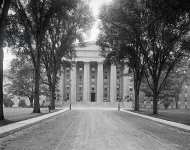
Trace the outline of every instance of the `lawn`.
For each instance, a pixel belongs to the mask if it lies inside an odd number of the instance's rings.
[[[152,115],[152,111],[151,113],[150,110],[141,110],[140,113],[143,114],[158,118],[167,120],[176,122],[185,124],[190,125],[190,110],[188,109],[170,109],[166,110],[159,110],[159,114],[157,115]]]
[[[34,108],[4,108],[5,121],[4,119],[4,121],[0,121],[0,126],[1,126],[11,123],[24,120],[35,117],[49,113],[48,112],[48,108],[41,108],[41,112],[40,114],[32,113],[33,109]]]

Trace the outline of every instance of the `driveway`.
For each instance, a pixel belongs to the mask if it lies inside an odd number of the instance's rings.
[[[174,128],[141,118],[128,114],[124,112],[117,112],[116,110],[102,109],[97,110],[95,109],[75,109],[77,110],[68,111],[60,115],[51,118],[31,126],[31,127],[24,129],[6,137],[0,139],[0,149],[4,150],[190,150],[190,133]]]

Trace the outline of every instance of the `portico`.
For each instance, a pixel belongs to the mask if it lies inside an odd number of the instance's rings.
[[[104,59],[101,55],[100,47],[93,42],[89,42],[82,45],[78,44],[75,48],[76,52],[76,57],[72,59],[72,63],[71,66],[65,66],[62,68],[61,83],[60,81],[61,86],[60,93],[63,101],[71,100],[72,103],[83,102],[83,103],[96,102],[96,103],[109,102],[113,103],[117,101],[119,97],[124,98],[129,95],[127,88],[127,76],[122,75],[126,73],[126,67],[122,66],[119,67],[114,64],[105,64]]]

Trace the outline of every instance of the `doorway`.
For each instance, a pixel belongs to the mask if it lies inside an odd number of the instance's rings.
[[[95,97],[96,95],[93,91],[91,94],[91,102],[95,102],[96,101]]]

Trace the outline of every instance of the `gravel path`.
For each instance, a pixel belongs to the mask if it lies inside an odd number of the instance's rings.
[[[60,115],[46,120],[8,136],[0,139],[0,150],[6,150],[190,150],[190,133],[177,129],[160,124],[144,119],[122,112],[104,110],[72,110],[74,111],[64,113]]]

